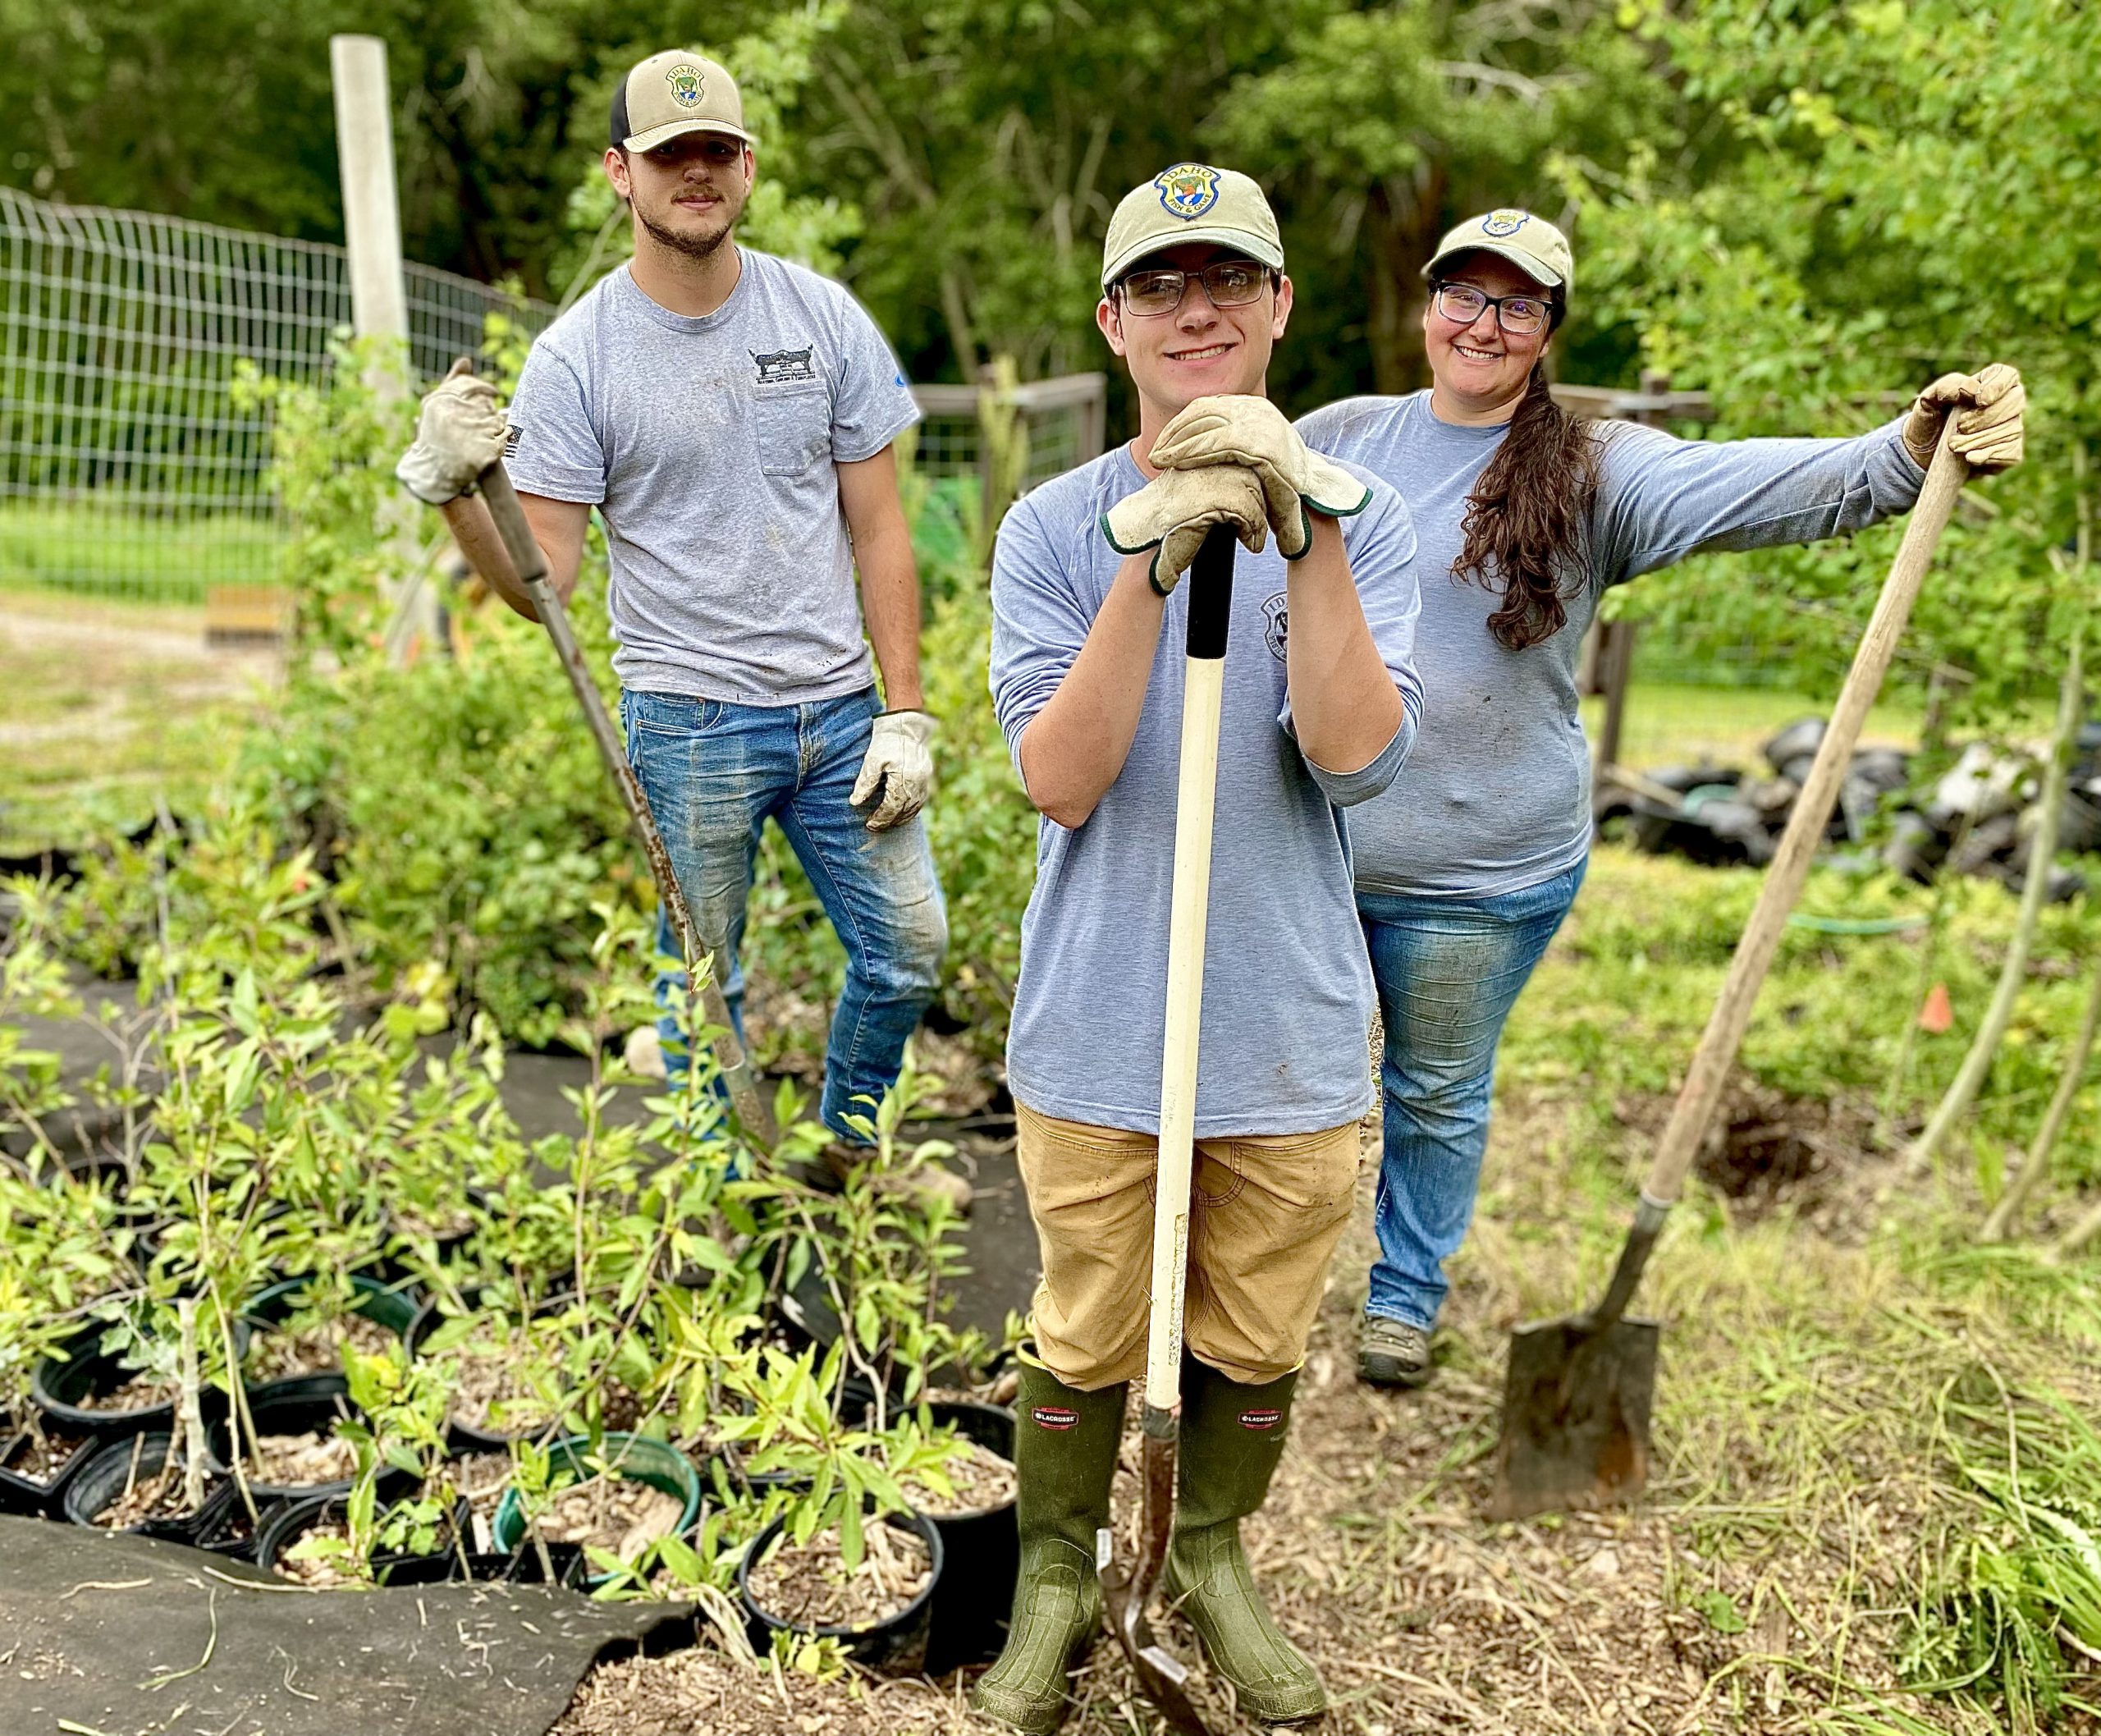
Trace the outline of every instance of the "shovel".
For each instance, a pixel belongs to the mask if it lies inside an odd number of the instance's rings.
[[[1490,1513],[1513,1518],[1550,1509],[1600,1507],[1636,1498],[1646,1485],[1659,1323],[1623,1317],[1655,1239],[1708,1130],[1787,918],[1822,839],[1855,746],[1969,468],[1948,447],[1946,429],[1803,789],[1797,799],[1646,1179],[1635,1220],[1603,1300],[1588,1313],[1522,1326],[1513,1335]]]
[[[684,896],[647,800],[578,645],[566,611],[548,579],[548,568],[500,458],[478,479],[482,492],[519,579],[552,641],[605,766],[618,789],[648,863],[662,907],[684,956],[689,983],[701,983],[698,997],[705,1021],[715,1032],[712,1047],[739,1130],[751,1143],[770,1152],[779,1139],[773,1115],[730,1019],[729,1009],[712,969],[712,961],[725,955],[711,937],[703,937]]]
[[[1133,1567],[1114,1560],[1111,1531],[1104,1528],[1098,1541],[1098,1560],[1110,1629],[1133,1665],[1142,1690],[1173,1728],[1188,1736],[1206,1736],[1206,1727],[1186,1693],[1187,1667],[1155,1641],[1145,1610],[1168,1549],[1175,1487],[1188,1229],[1200,1023],[1224,670],[1231,602],[1235,538],[1230,527],[1214,526],[1206,538],[1188,573],[1185,666],[1170,920],[1142,1436],[1140,1556]]]

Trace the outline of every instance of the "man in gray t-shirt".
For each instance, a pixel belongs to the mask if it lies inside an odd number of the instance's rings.
[[[1353,909],[1340,808],[1383,790],[1407,754],[1421,700],[1414,666],[1414,534],[1398,494],[1353,468],[1313,460],[1262,392],[1270,349],[1286,328],[1292,294],[1274,213],[1247,176],[1188,163],[1132,191],[1109,225],[1097,323],[1129,368],[1141,408],[1137,439],[1031,492],[1002,523],[993,566],[991,679],[1000,720],[1041,825],[1008,1049],[1021,1170],[1043,1257],[1016,1406],[1022,1570],[1009,1646],[973,1695],[978,1708],[1029,1732],[1052,1729],[1063,1709],[1069,1670],[1099,1620],[1093,1538],[1106,1517],[1127,1386],[1145,1363],[1188,594],[1179,573],[1211,524],[1278,545],[1240,556],[1229,600],[1198,1065],[1179,1491],[1163,1584],[1251,1718],[1294,1723],[1325,1706],[1320,1677],[1271,1619],[1252,1581],[1238,1526],[1261,1504],[1286,1438],[1293,1393],[1330,1256],[1350,1214],[1359,1159],[1358,1120],[1371,1106],[1365,1053],[1373,987]],[[1189,470],[1160,468],[1193,427],[1212,430],[1235,456]]]
[[[510,407],[502,455],[561,596],[574,589],[592,508],[604,523],[628,749],[702,932],[721,948],[725,991],[739,1024],[742,983],[736,960],[760,828],[772,818],[797,853],[846,948],[848,972],[832,1025],[821,1115],[845,1147],[866,1146],[875,1106],[896,1080],[904,1043],[935,992],[946,933],[944,907],[920,813],[931,784],[931,721],[920,708],[918,577],[899,498],[893,441],[918,418],[907,382],[881,332],[846,291],[806,268],[735,245],[732,232],[752,189],[756,160],[734,80],[712,61],[674,49],[639,62],[616,92],[604,172],[629,209],[635,252],[552,325],[530,350]],[[430,395],[401,479],[443,510],[462,550],[515,610],[533,615],[482,500],[459,492],[486,465],[494,408],[486,385],[458,378]],[[679,1035],[669,1018],[660,1028],[675,1065]],[[876,700],[871,643],[888,707]]]

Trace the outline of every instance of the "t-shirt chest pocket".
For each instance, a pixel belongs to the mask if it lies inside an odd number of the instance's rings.
[[[789,477],[800,475],[830,453],[831,436],[831,396],[822,380],[762,386],[753,397],[754,431],[761,472],[768,476]]]

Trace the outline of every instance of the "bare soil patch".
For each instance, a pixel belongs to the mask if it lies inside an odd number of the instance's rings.
[[[748,1583],[752,1597],[775,1619],[810,1626],[862,1628],[874,1626],[901,1613],[925,1590],[931,1577],[931,1556],[923,1539],[901,1528],[878,1522],[864,1527],[865,1554],[858,1569],[847,1569],[841,1558],[841,1538],[835,1527],[819,1532],[799,1546],[783,1539],[751,1573]]]

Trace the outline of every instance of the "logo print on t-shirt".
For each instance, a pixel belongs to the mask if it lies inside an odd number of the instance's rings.
[[[762,386],[790,382],[814,380],[817,376],[812,360],[814,346],[795,351],[785,350],[765,354],[751,352],[758,369],[758,383]]]
[[[1279,661],[1286,661],[1288,645],[1288,591],[1278,591],[1263,601],[1262,610],[1266,622],[1265,635],[1266,641],[1273,655]]]

